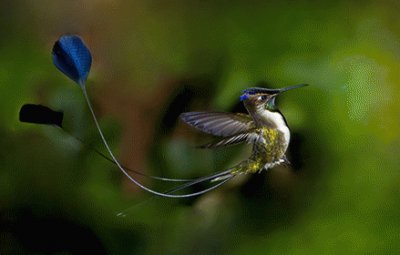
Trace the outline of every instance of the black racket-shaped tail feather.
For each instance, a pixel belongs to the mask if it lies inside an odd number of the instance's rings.
[[[64,116],[63,112],[59,111],[55,111],[47,107],[42,105],[32,104],[24,104],[21,108],[19,114],[19,120],[22,122],[38,124],[50,125],[54,125],[58,126],[62,128],[63,116]]]

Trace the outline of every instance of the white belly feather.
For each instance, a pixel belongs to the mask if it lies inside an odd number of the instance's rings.
[[[275,126],[278,131],[282,133],[285,140],[286,146],[287,147],[289,143],[290,139],[290,133],[289,129],[286,124],[285,121],[280,113],[276,112],[273,112],[265,110],[260,113],[261,120],[267,124],[268,125]]]

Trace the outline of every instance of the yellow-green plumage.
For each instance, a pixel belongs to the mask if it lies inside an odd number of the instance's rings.
[[[251,155],[247,160],[243,161],[233,168],[231,173],[235,175],[239,174],[257,173],[265,167],[267,168],[271,165],[277,164],[281,162],[286,150],[286,148],[283,134],[276,129],[272,128],[258,128],[257,131],[263,139],[259,139],[259,141],[254,143]]]

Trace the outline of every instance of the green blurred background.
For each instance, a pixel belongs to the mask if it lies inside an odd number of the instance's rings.
[[[0,254],[9,254],[247,254],[396,254],[400,249],[400,172],[399,143],[400,25],[399,21],[400,5],[398,1],[251,1],[120,1],[116,0],[68,1],[4,1],[0,1],[0,186]],[[178,119],[179,112],[200,110],[231,111],[244,110],[237,100],[242,90],[264,80],[271,88],[309,82],[311,86],[288,93],[279,98],[278,105],[286,117],[294,135],[288,156],[293,163],[291,167],[277,167],[267,172],[234,180],[215,191],[193,199],[163,199],[151,197],[134,186],[112,165],[61,131],[51,127],[30,125],[18,121],[19,108],[25,103],[43,104],[65,112],[64,127],[73,134],[99,149],[103,148],[79,89],[53,66],[50,55],[53,43],[64,33],[76,33],[82,36],[92,52],[93,64],[87,87],[107,137],[121,161],[128,166],[150,174],[174,177],[197,177],[224,169],[247,157],[249,148],[242,146],[214,151],[200,150],[193,147],[212,138],[186,127]],[[153,188],[164,190],[165,186],[147,179],[138,178]],[[115,216],[127,207],[125,218]]]

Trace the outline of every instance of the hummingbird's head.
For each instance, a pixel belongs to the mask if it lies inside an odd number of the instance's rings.
[[[273,110],[276,108],[275,103],[275,98],[281,93],[290,90],[306,86],[309,84],[299,84],[297,85],[291,86],[279,89],[272,89],[257,87],[250,88],[243,91],[243,93],[240,97],[240,101],[242,101],[247,105],[252,105],[256,107],[256,108],[263,107],[264,109]]]
[[[250,105],[255,107],[256,108],[265,108],[270,110],[275,109],[275,98],[278,94],[260,93],[250,92],[248,88],[247,90],[243,91],[245,92],[240,96],[240,100],[244,102],[246,106],[247,105]]]

